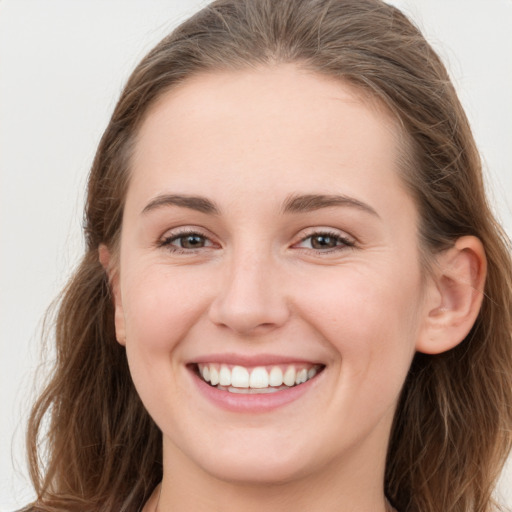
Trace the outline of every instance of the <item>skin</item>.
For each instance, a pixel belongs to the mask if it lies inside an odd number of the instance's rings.
[[[271,68],[197,76],[162,96],[149,112],[138,135],[124,214],[120,250],[115,267],[107,247],[100,248],[100,259],[110,273],[115,302],[117,338],[125,346],[133,380],[146,407],[164,435],[164,476],[159,497],[156,493],[144,510],[176,510],[376,511],[385,511],[383,487],[385,457],[392,421],[400,391],[415,351],[441,352],[462,340],[478,310],[485,268],[483,250],[476,239],[465,238],[438,263],[442,271],[427,277],[421,267],[417,233],[417,208],[402,183],[397,168],[400,134],[392,116],[345,84],[284,65]],[[322,363],[325,367],[308,391],[295,401],[266,413],[242,413],[223,410],[200,394],[187,365],[199,357],[214,353],[250,356],[267,354]],[[304,211],[282,211],[290,196],[340,194],[365,205],[340,204]],[[178,205],[156,204],[163,195],[201,196],[214,203],[220,212],[214,214]],[[200,236],[197,249],[181,248],[190,231]],[[327,233],[335,247],[325,247],[317,235]],[[465,279],[465,289],[455,284]]]

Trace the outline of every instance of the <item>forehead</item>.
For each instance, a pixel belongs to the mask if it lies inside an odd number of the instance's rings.
[[[380,103],[349,84],[289,65],[269,68],[199,74],[162,95],[149,110],[139,130],[132,162],[132,185],[129,189],[145,190],[148,195],[159,193],[158,187],[180,187],[179,193],[191,192],[205,194],[212,191],[212,181],[221,182],[233,193],[237,193],[236,186],[250,188],[254,194],[277,194],[290,188],[319,189],[314,192],[329,193],[341,186],[346,194],[366,180],[368,190],[384,184],[402,186],[397,172],[400,155],[401,132],[395,119]]]
[[[226,120],[233,122],[236,115],[245,113],[255,118],[263,118],[270,123],[278,118],[282,122],[287,120],[292,124],[298,120],[305,124],[309,120],[316,123],[321,119],[327,121],[326,110],[331,110],[335,103],[342,103],[347,107],[359,109],[359,117],[375,116],[379,118],[379,122],[394,136],[402,137],[400,122],[387,106],[372,93],[347,81],[322,74],[294,64],[280,64],[275,66],[234,70],[221,70],[196,74],[161,94],[149,108],[145,115],[139,131],[139,141],[154,123],[168,122],[173,115],[182,126],[185,121],[189,124],[198,121],[205,124],[209,120],[217,123]],[[332,118],[339,113],[332,111]]]

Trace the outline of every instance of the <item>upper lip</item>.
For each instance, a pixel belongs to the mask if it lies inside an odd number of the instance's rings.
[[[202,355],[189,362],[190,364],[197,363],[207,364],[208,363],[212,363],[244,366],[249,367],[299,363],[308,364],[325,364],[320,361],[292,356],[273,354],[266,354],[250,355],[230,353],[216,353],[214,354]]]

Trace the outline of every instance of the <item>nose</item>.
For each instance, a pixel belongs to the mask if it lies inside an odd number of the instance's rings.
[[[209,315],[211,321],[217,325],[227,328],[238,334],[248,336],[260,335],[278,328],[286,323],[290,315],[289,304],[279,276],[279,271],[272,262],[271,256],[265,257],[245,253],[237,257],[228,265],[222,278],[218,294],[210,306]]]

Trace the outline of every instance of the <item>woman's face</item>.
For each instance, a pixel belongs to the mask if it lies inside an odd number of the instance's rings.
[[[391,117],[345,84],[303,71],[291,65],[267,69],[199,75],[164,95],[148,114],[138,135],[123,220],[118,273],[114,279],[117,335],[126,348],[133,379],[144,404],[164,434],[164,456],[193,471],[198,469],[223,480],[268,482],[289,480],[342,468],[357,473],[372,465],[382,469],[394,410],[426,316],[417,235],[417,211],[397,172],[399,133]]]

